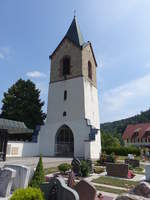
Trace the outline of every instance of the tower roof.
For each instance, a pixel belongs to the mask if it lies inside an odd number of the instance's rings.
[[[77,22],[76,16],[75,16],[65,36],[65,37],[72,41],[74,43],[79,46],[82,46],[84,44],[84,40],[82,34],[80,30],[80,28]]]

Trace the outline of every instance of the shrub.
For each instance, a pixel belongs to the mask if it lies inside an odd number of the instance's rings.
[[[101,159],[97,161],[97,165],[105,165],[107,162],[114,163],[116,162],[116,157],[114,153],[109,154],[111,155],[107,155],[104,153],[102,153],[100,158]]]
[[[133,170],[133,166],[129,164],[128,163],[129,170]]]
[[[95,173],[99,174],[104,172],[105,170],[105,169],[99,166],[95,166],[94,169],[94,173]]]
[[[11,200],[44,200],[43,194],[40,189],[36,188],[33,188],[29,187],[25,189],[17,189],[13,194],[11,198]]]
[[[71,165],[67,163],[63,163],[58,166],[59,171],[64,173],[65,175],[66,171],[69,171],[67,170],[71,169]]]
[[[110,162],[115,163],[116,161],[114,152],[113,152],[109,155],[108,156],[106,162]]]
[[[39,187],[41,183],[43,183],[45,181],[44,172],[42,158],[41,154],[40,156],[39,161],[38,163],[32,179],[30,183],[30,186],[35,187]]]
[[[80,175],[83,177],[87,177],[88,176],[90,171],[88,162],[84,160],[81,161],[80,170]]]
[[[102,150],[106,152],[106,154],[110,155],[111,153],[115,153],[115,155],[123,156],[127,156],[129,154],[133,154],[137,156],[141,155],[140,154],[140,149],[136,147],[131,146],[129,147],[124,147],[114,148],[116,147],[109,148],[105,148]]]
[[[93,165],[92,160],[89,159],[87,160],[86,161],[89,167],[89,172],[92,173],[93,171]]]

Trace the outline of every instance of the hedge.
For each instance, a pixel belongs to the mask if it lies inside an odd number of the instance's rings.
[[[109,154],[114,153],[115,155],[122,156],[127,156],[129,154],[133,154],[137,156],[141,155],[140,154],[140,149],[136,147],[112,147],[108,148],[103,148],[102,151],[109,155]]]

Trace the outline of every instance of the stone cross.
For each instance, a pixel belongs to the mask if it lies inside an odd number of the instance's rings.
[[[4,169],[0,169],[0,197],[8,197],[10,194],[13,181],[13,179],[14,179],[16,175],[16,171],[14,169],[6,168]]]

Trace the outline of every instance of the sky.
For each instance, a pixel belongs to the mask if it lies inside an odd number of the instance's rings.
[[[25,79],[31,79],[41,91],[41,99],[45,101],[44,111],[46,112],[47,106],[48,91],[50,68],[49,56],[55,49],[64,36],[72,21],[75,9],[78,22],[85,41],[91,41],[98,65],[97,72],[97,76],[99,99],[100,115],[101,123],[113,121],[129,117],[139,113],[150,108],[150,0],[144,0],[75,0],[62,0],[64,1],[57,0],[53,1],[49,0],[12,0],[1,0],[0,3],[0,90],[0,101],[2,100],[4,92],[20,78]]]

